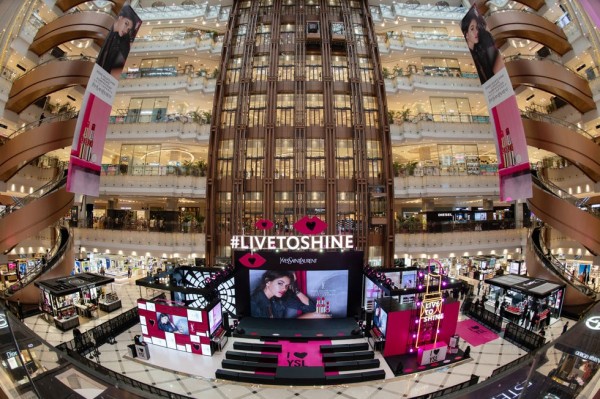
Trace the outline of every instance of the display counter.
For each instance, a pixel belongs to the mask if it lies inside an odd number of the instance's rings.
[[[88,318],[96,317],[97,313],[97,307],[92,304],[88,303],[86,304],[75,304],[75,306],[77,310],[78,315]]]
[[[122,304],[120,299],[119,299],[111,301],[103,300],[98,301],[98,305],[100,310],[104,312],[110,313],[111,312],[121,308]]]
[[[76,327],[80,325],[80,323],[78,315],[76,315],[66,318],[62,318],[60,319],[55,317],[54,320],[55,326],[59,329],[63,331],[66,331]]]

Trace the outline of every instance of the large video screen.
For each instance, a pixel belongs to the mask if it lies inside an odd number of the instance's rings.
[[[324,252],[305,251],[301,252],[291,251],[235,251],[234,262],[237,267],[235,276],[236,284],[236,310],[238,315],[249,317],[274,318],[341,318],[352,317],[360,313],[362,298],[361,292],[363,279],[362,271],[364,255],[362,251]]]
[[[252,317],[281,318],[314,318],[347,317],[348,289],[348,270],[250,270],[249,276],[250,282],[250,309]]]

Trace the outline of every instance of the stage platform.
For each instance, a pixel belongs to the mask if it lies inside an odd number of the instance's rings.
[[[318,319],[272,319],[245,317],[239,321],[237,328],[233,332],[233,337],[254,338],[263,340],[286,339],[291,341],[314,340],[321,340],[351,339],[360,337],[360,333],[358,329],[358,325],[354,318]]]

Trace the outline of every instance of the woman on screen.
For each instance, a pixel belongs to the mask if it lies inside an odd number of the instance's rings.
[[[158,319],[158,328],[163,331],[168,332],[177,332],[178,330],[177,328],[170,319],[169,315],[168,314],[160,313]]]
[[[294,309],[302,311],[304,314],[299,317],[308,316],[306,313],[315,312],[316,308],[316,303],[306,295],[299,291],[295,283],[295,276],[293,272],[289,271],[266,270],[262,276],[259,284],[251,295],[251,317],[278,318],[295,317],[288,315],[288,309]]]
[[[491,35],[487,30],[484,18],[479,15],[475,7],[472,7],[461,21],[461,29],[465,38],[475,64],[481,83],[484,83],[504,67],[503,61]]]

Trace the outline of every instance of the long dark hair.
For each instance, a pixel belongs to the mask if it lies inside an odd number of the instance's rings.
[[[274,280],[279,278],[286,277],[290,279],[290,284],[295,282],[296,278],[294,272],[290,271],[272,270],[266,270],[261,277],[260,283],[253,292],[263,291],[265,288],[267,283]]]

